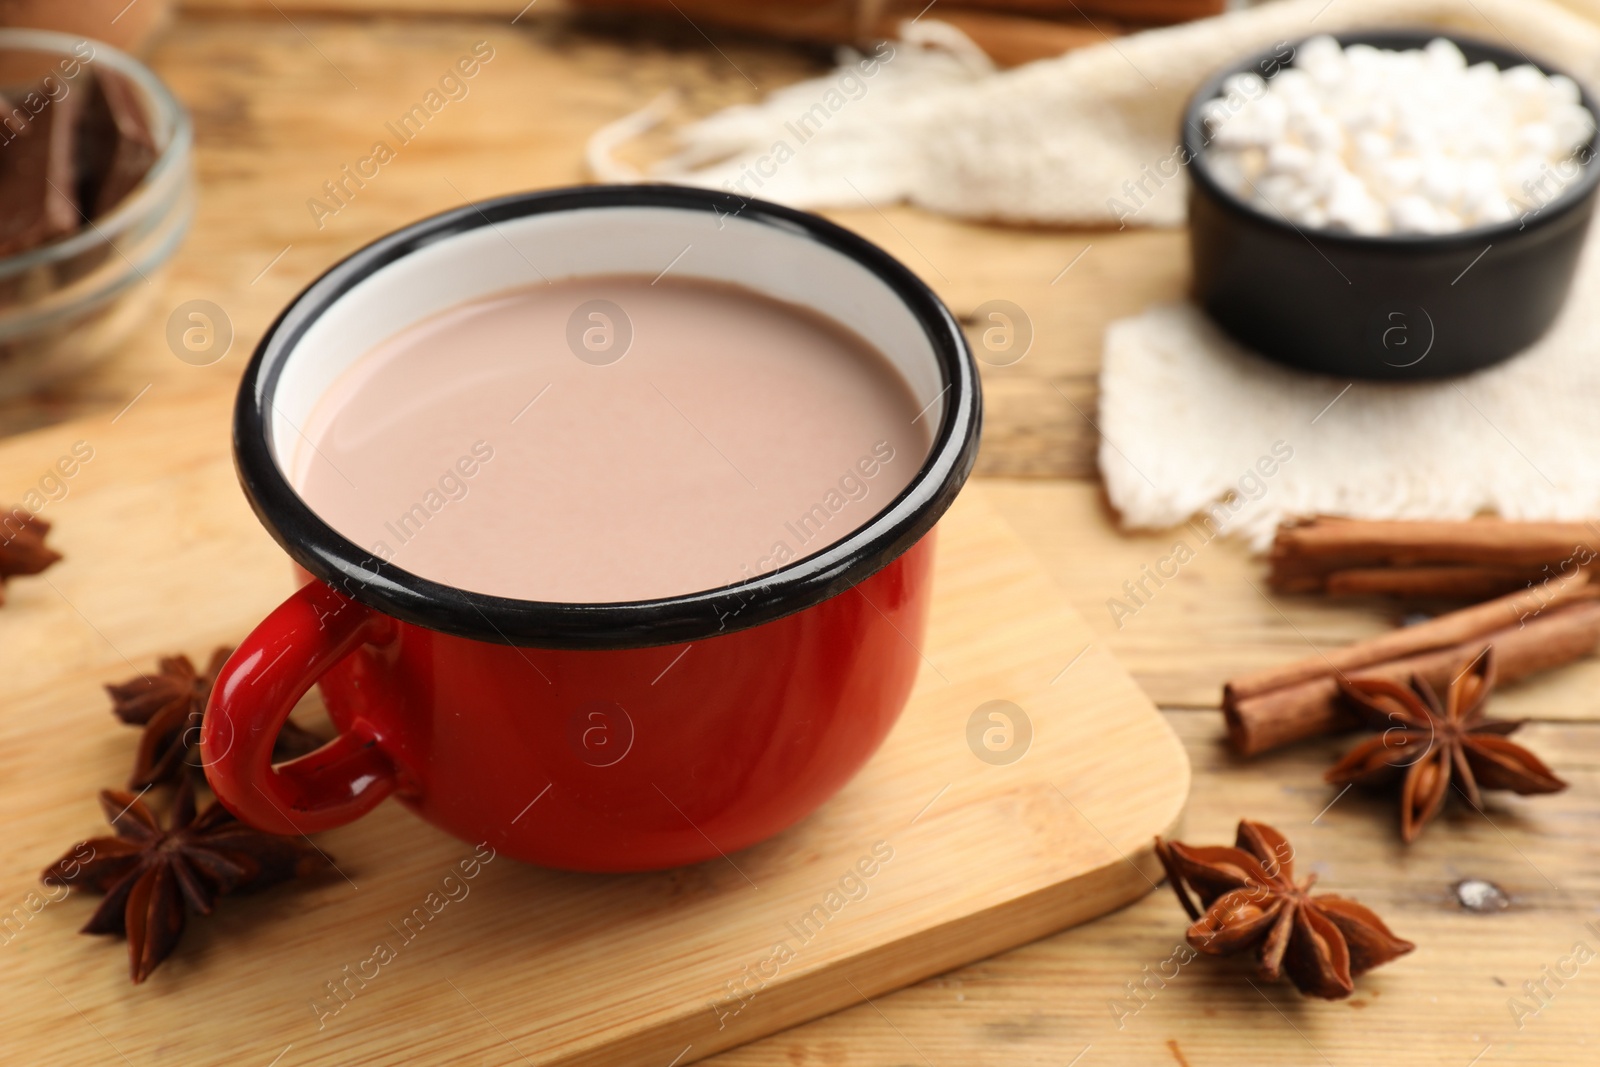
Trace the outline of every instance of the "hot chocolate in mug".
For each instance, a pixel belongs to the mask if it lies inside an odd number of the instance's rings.
[[[638,871],[693,863],[753,845],[802,819],[843,786],[879,746],[909,699],[929,611],[935,525],[961,488],[975,459],[982,411],[977,372],[960,328],[938,298],[900,263],[864,239],[813,215],[711,191],[662,186],[590,187],[517,195],[424,219],[349,256],[304,290],[270,328],[244,374],[235,415],[234,448],[242,486],[259,519],[299,567],[307,582],[242,641],[216,680],[201,730],[207,777],[222,804],[251,825],[281,834],[319,832],[358,818],[390,795],[447,832],[534,864],[587,871]],[[658,596],[649,571],[703,545],[629,553],[616,569],[638,575],[648,599],[526,598],[483,587],[528,570],[511,554],[452,584],[447,523],[429,524],[431,563],[351,535],[338,490],[295,474],[328,458],[338,439],[309,433],[334,394],[370,388],[347,372],[367,353],[440,322],[454,324],[462,376],[474,373],[473,330],[523,297],[498,297],[523,285],[532,302],[608,277],[667,310],[685,301],[728,301],[726,367],[748,370],[815,328],[878,352],[906,387],[917,449],[869,441],[836,485],[817,486],[817,522],[838,515],[826,539],[785,524],[796,551],[728,566],[729,581]],[[635,360],[660,342],[647,315],[632,323],[585,306],[573,309],[570,347],[531,332],[529,344],[558,348],[572,396],[616,359],[595,358],[591,343],[634,330]],[[274,766],[273,743],[293,707],[316,684],[339,735],[316,752]],[[561,551],[543,553],[532,579],[584,583],[589,531],[562,526],[583,495],[518,500],[547,529],[563,530],[579,571],[565,571]],[[486,466],[503,482],[510,463],[486,441],[463,443],[461,467],[445,469],[443,508]],[[762,500],[760,488],[674,398],[654,377],[647,383],[705,444]],[[753,388],[739,416],[758,428],[770,411],[795,413],[795,396]],[[587,455],[584,441],[565,439],[550,462]],[[556,416],[530,401],[512,421]],[[760,338],[768,311],[787,324]],[[818,443],[796,438],[788,450],[802,457]],[[844,392],[830,401],[844,411],[861,398]],[[421,384],[407,403],[426,406],[431,393]],[[387,523],[396,544],[416,529]],[[408,378],[391,374],[384,389],[403,389]],[[656,463],[677,463],[665,445]],[[724,523],[704,527],[713,542]]]

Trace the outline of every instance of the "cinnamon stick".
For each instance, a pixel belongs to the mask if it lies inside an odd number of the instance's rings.
[[[1104,16],[1126,22],[1146,24],[1170,24],[1220,14],[1226,9],[1226,0],[1075,0],[992,0],[944,0],[952,6],[1011,11],[1049,17],[1058,17],[1064,12],[1076,12],[1089,16]],[[912,6],[917,6],[918,0],[913,0]]]
[[[949,10],[940,15],[940,19],[962,31],[999,66],[1008,67],[1060,55],[1070,50],[1107,40],[1100,30],[1084,20],[1051,21],[990,12]],[[885,24],[878,25],[878,32],[884,37],[898,36],[898,24]],[[1108,32],[1117,32],[1113,26]]]
[[[1234,680],[1225,688],[1223,709],[1231,744],[1240,755],[1253,756],[1293,742],[1355,726],[1358,722],[1342,705],[1338,678],[1383,678],[1403,684],[1416,674],[1441,690],[1488,646],[1495,647],[1499,679],[1508,682],[1579,659],[1593,652],[1600,641],[1600,601],[1588,595],[1587,582],[1566,593],[1565,600],[1531,618],[1445,645],[1381,661],[1369,660],[1372,648],[1387,639],[1389,652],[1420,643],[1402,630],[1337,654],[1347,660],[1368,660],[1356,669],[1337,668],[1322,659],[1323,673],[1307,677],[1309,660],[1280,670],[1282,677],[1302,679],[1262,691],[1260,686],[1268,671]],[[1471,631],[1485,619],[1507,611],[1507,597],[1416,626],[1434,626],[1433,635]],[[1239,696],[1241,685],[1252,696]]]
[[[1323,579],[1321,591],[1331,597],[1346,597],[1383,595],[1407,598],[1426,598],[1479,600],[1522,589],[1546,576],[1534,570],[1460,565],[1435,565],[1412,567],[1372,567],[1333,571]]]
[[[1450,596],[1464,599],[1505,591],[1535,580],[1569,574],[1600,557],[1600,526],[1592,522],[1527,522],[1490,518],[1461,521],[1370,521],[1319,517],[1283,524],[1278,530],[1270,554],[1270,584],[1280,592],[1383,593],[1406,596]]]
[[[1126,32],[1126,24],[1154,25],[1182,22],[1223,13],[1226,0],[944,0],[927,16],[959,27],[1003,67],[1052,56]],[[596,11],[655,14],[678,21],[721,26],[791,40],[837,44],[898,37],[900,24],[922,12],[926,0],[786,0],[776,3],[750,3],[745,0],[573,0],[577,8]]]
[[[1600,594],[1600,586],[1591,585],[1587,572],[1580,572],[1565,581],[1550,582],[1408,626],[1322,654],[1318,654],[1287,664],[1245,674],[1227,682],[1224,689],[1224,705],[1231,704],[1322,676],[1335,675],[1429,651],[1466,643],[1504,628],[1519,626],[1545,612],[1575,599]]]

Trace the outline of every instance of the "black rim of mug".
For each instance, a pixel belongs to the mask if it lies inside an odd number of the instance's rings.
[[[976,365],[961,329],[939,298],[901,263],[871,242],[818,216],[729,193],[669,185],[583,187],[517,194],[469,205],[418,221],[375,241],[337,263],[296,296],[268,329],[243,375],[234,415],[234,454],[241,486],[256,516],[287,554],[313,577],[385,614],[432,630],[496,644],[569,649],[610,649],[675,644],[734,633],[790,615],[851,589],[896,559],[928,533],[954,500],[975,462],[981,424],[981,395]],[[832,546],[743,583],[681,596],[633,602],[585,604],[527,601],[462,590],[426,579],[378,559],[328,526],[293,490],[274,458],[270,414],[282,370],[310,326],[352,288],[387,265],[447,237],[529,215],[613,207],[652,207],[709,212],[773,226],[824,245],[863,266],[883,281],[918,320],[938,362],[946,405],[924,462],[906,489],[864,524]]]

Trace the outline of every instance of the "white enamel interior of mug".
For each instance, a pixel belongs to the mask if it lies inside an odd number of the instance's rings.
[[[754,221],[706,210],[630,206],[579,209],[530,215],[447,236],[376,271],[337,300],[307,330],[286,360],[273,397],[273,456],[280,470],[289,475],[302,440],[301,433],[318,401],[344,370],[383,340],[452,306],[520,286],[564,278],[623,273],[656,275],[670,268],[675,277],[696,277],[734,284],[807,308],[849,328],[882,352],[906,378],[929,426],[938,426],[943,414],[945,388],[933,347],[914,315],[889,286],[861,264],[795,228],[773,221]]]

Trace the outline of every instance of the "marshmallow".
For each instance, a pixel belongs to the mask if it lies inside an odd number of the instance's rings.
[[[1220,96],[1200,108],[1211,141],[1202,162],[1219,182],[1243,199],[1304,227],[1373,235],[1447,233],[1506,221],[1546,203],[1579,174],[1597,125],[1573,80],[1524,64],[1502,71],[1488,63],[1469,64],[1457,44],[1437,38],[1419,50],[1395,52],[1358,44],[1343,49],[1331,37],[1318,36],[1300,45],[1292,66],[1265,80],[1250,72],[1225,78]]]
[[[1398,198],[1389,206],[1389,217],[1393,234],[1430,234],[1440,232],[1440,213],[1433,203],[1421,196],[1411,195]]]

